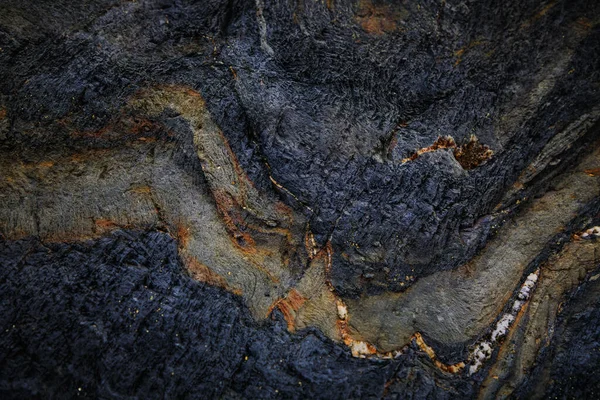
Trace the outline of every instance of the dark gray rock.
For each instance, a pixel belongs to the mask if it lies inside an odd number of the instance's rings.
[[[109,0],[55,1],[5,0],[0,3],[0,158],[0,263],[0,390],[4,397],[88,397],[363,398],[470,398],[487,385],[487,372],[449,374],[435,363],[463,361],[477,341],[489,335],[499,311],[508,309],[527,273],[545,266],[566,242],[575,242],[594,219],[600,120],[600,3],[593,0],[555,1],[441,1]],[[558,328],[540,354],[538,374],[498,395],[594,396],[598,388],[586,382],[593,376],[598,330],[594,283],[586,284],[563,312],[548,315]],[[343,330],[325,334],[313,327],[289,334],[290,316],[276,303],[300,285],[324,296],[306,320],[336,329],[342,320],[329,305],[350,305],[349,329],[397,350],[406,343],[403,356],[392,361],[355,359],[341,342]],[[191,97],[214,124],[214,159],[198,150],[193,110],[182,111]],[[135,108],[141,92],[164,88],[175,102]],[[209,160],[225,160],[231,169],[217,179],[202,166]],[[194,257],[202,279],[222,289],[192,280],[180,266]],[[431,361],[413,339],[418,328],[437,353]],[[505,358],[496,349],[490,358],[499,365]],[[322,272],[315,272],[318,258],[327,259]],[[537,315],[524,310],[524,321]],[[481,300],[471,306],[471,293]],[[504,267],[502,257],[515,262]]]
[[[436,380],[444,381],[446,396],[467,397],[474,388],[455,378],[432,375],[431,367],[419,361],[414,350],[400,361],[370,361],[353,358],[349,351],[312,329],[291,335],[279,315],[261,324],[256,323],[238,297],[194,280],[184,271],[178,258],[176,242],[165,233],[122,231],[95,241],[67,244],[43,244],[34,239],[0,242],[0,289],[3,300],[0,307],[0,395],[4,398],[220,398],[378,398],[408,391],[418,399],[438,391]],[[385,388],[388,381],[393,383],[388,393]]]

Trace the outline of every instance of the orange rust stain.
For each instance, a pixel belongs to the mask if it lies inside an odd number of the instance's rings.
[[[240,208],[236,201],[229,193],[224,190],[218,189],[214,189],[212,193],[216,203],[217,209],[234,244],[239,248],[245,252],[254,253],[256,252],[255,243],[249,233],[241,230],[247,228],[246,224],[243,217],[240,212]]]
[[[465,363],[461,362],[451,365],[447,365],[438,360],[436,356],[435,351],[429,346],[425,342],[422,336],[418,331],[413,336],[413,338],[421,350],[425,352],[428,356],[440,370],[454,374],[462,371],[465,367]]]
[[[346,319],[338,319],[336,323],[339,332],[341,337],[344,344],[349,347],[354,357],[364,357],[376,355],[381,356],[387,358],[392,358],[391,354],[386,353],[384,354],[377,351],[376,347],[371,344],[367,342],[356,340],[352,337],[349,330],[348,323]]]
[[[600,168],[595,168],[593,169],[588,169],[584,170],[584,173],[591,177],[600,176]]]
[[[95,232],[88,235],[83,235],[86,237],[90,236],[94,237],[96,235],[103,235],[109,232],[115,231],[115,230],[124,228],[128,228],[130,226],[124,226],[117,223],[109,219],[105,219],[101,218],[94,221],[95,229],[94,230]],[[53,236],[62,237],[61,235],[65,235],[69,237],[74,235],[63,232],[64,233],[57,233]],[[81,234],[77,234],[74,236],[81,236]]]
[[[128,129],[129,133],[136,135],[144,134],[156,129],[158,127],[157,124],[156,124],[151,121],[146,119],[141,119],[143,120],[138,120],[134,121],[134,124]]]
[[[113,127],[113,124],[109,124],[96,131],[78,131],[74,130],[70,132],[71,136],[75,137],[96,138],[101,138],[107,135],[107,133],[111,131]]]
[[[179,246],[184,248],[188,246],[191,235],[189,227],[183,224],[178,224],[177,229],[177,238],[180,244],[181,245]]]
[[[221,130],[219,128],[218,132],[224,144],[225,149],[232,164],[234,168],[238,181],[233,184],[242,183],[240,189],[245,196],[245,189],[244,185],[248,185],[250,187],[254,187],[254,183],[249,179],[240,165],[236,155],[231,148],[229,142]],[[245,205],[245,199],[237,199],[240,203]]]
[[[244,223],[246,229],[255,231],[260,233],[271,234],[277,234],[284,237],[288,240],[288,243],[294,243],[293,235],[290,229],[282,227],[270,227],[272,226],[266,227],[258,224],[254,224],[248,221]]]
[[[23,169],[28,171],[35,170],[47,169],[52,167],[56,164],[55,163],[54,161],[46,160],[45,161],[31,162],[26,162],[20,161],[19,163],[19,167]],[[37,171],[35,172],[39,172],[41,171]]]
[[[550,9],[554,7],[557,3],[557,1],[553,1],[547,5],[536,14],[534,15],[533,20],[535,21],[540,18],[547,14]]]
[[[309,259],[312,259],[317,255],[318,251],[316,242],[312,233],[309,228],[306,229],[304,241],[305,249],[308,253]]]
[[[338,319],[336,323],[342,339],[345,344],[350,347],[352,345],[353,341],[353,340],[349,332],[348,325],[348,324],[346,320]]]
[[[472,169],[480,165],[492,157],[493,151],[486,145],[481,144],[477,138],[473,135],[467,143],[454,149],[454,156],[461,166],[466,170]]]
[[[435,365],[440,369],[445,372],[452,373],[450,374],[455,374],[460,372],[465,368],[465,364],[464,362],[460,362],[456,364],[451,365],[447,365],[442,363],[438,360],[435,360]]]
[[[82,154],[73,154],[72,156],[71,154],[70,160],[71,162],[78,163],[84,161],[85,159]]]
[[[267,318],[270,316],[274,309],[278,307],[279,303],[284,299],[279,298],[273,302],[268,309],[265,316]]]
[[[529,19],[521,24],[521,28],[528,28],[549,12],[557,3],[557,1],[556,0],[551,2],[545,6],[539,11]]]
[[[185,94],[194,97],[199,97],[202,101],[204,104],[204,100],[199,92],[188,87],[184,86],[183,86],[174,85],[169,87],[174,89],[174,91],[181,90],[183,90]]]
[[[277,213],[283,217],[285,217],[289,222],[293,221],[293,212],[291,208],[287,205],[284,203],[280,201],[276,201],[274,206]]]
[[[235,247],[248,256],[248,260],[259,270],[264,273],[275,283],[279,283],[279,279],[264,267],[263,257],[267,257],[272,256],[273,252],[264,248],[257,248],[254,240],[250,234],[251,227],[246,221],[241,209],[235,199],[227,191],[220,189],[213,189],[212,193],[215,200],[217,210],[223,222],[230,239]]]
[[[496,357],[496,361],[490,369],[490,371],[497,369],[496,365],[503,360],[505,360],[507,351],[511,351],[507,347],[512,341],[511,339],[513,332],[518,331],[518,326],[520,323],[522,318],[525,314],[528,308],[531,298],[522,305],[509,328],[509,331],[502,341],[501,339],[498,349],[498,356]],[[484,385],[487,386],[492,379],[498,379],[498,376],[488,376],[484,381]],[[540,279],[541,277],[541,271],[540,273]]]
[[[454,52],[454,57],[456,57],[457,58],[454,65],[455,67],[459,65],[462,61],[462,58],[468,49],[469,50],[474,47],[481,45],[484,42],[480,40],[473,40],[465,46],[461,48]]]
[[[141,137],[137,139],[138,141],[146,143],[152,143],[157,141],[157,139],[153,137]]]
[[[5,108],[0,108],[0,120],[2,120],[6,118],[7,112]]]
[[[135,136],[137,140],[148,141],[154,141],[157,139],[153,137],[145,137],[142,135],[158,130],[161,125],[148,119],[140,119],[122,114],[121,114],[110,123],[103,127],[95,131],[81,131],[73,130],[69,133],[74,137],[79,137],[103,139],[107,140],[116,139],[130,135]],[[62,121],[60,122],[67,127],[66,122]]]
[[[356,340],[351,335],[348,323],[349,317],[346,306],[342,299],[335,294],[335,289],[331,282],[331,272],[333,248],[329,240],[324,247],[315,255],[315,258],[321,258],[325,259],[325,282],[329,290],[334,297],[338,311],[338,317],[336,323],[337,328],[344,344],[349,347],[354,357],[365,357],[374,355],[378,355],[387,358],[392,358],[391,353],[378,353],[376,347],[367,342]],[[345,311],[340,312],[340,308]]]
[[[295,313],[291,306],[288,302],[284,301],[280,301],[277,306],[282,313],[287,323],[288,330],[291,332],[295,332]]]
[[[452,149],[454,157],[465,170],[470,170],[480,165],[489,159],[493,154],[493,152],[488,146],[480,144],[476,136],[472,135],[469,141],[459,147],[451,136],[439,136],[431,146],[419,149],[411,156],[404,159],[400,162],[405,163],[416,160],[420,156],[423,154],[444,149]]]
[[[373,355],[378,354],[376,347],[367,342],[357,342],[361,345],[365,347],[365,349],[363,353],[365,355]],[[356,345],[357,343],[355,340],[354,344]]]
[[[151,193],[151,189],[150,186],[146,185],[141,185],[143,186],[137,186],[129,190],[131,192],[139,194],[149,194]]]
[[[49,168],[53,166],[54,166],[55,163],[52,161],[43,161],[38,164],[38,167],[45,168]]]
[[[451,136],[439,136],[431,146],[427,147],[417,150],[414,154],[409,157],[403,159],[401,163],[407,163],[405,162],[413,161],[423,154],[430,152],[436,151],[442,149],[452,149],[456,148],[456,143]]]
[[[456,58],[456,60],[454,64],[454,67],[458,66],[462,61],[462,57],[466,50],[465,48],[461,48],[454,53],[454,55]]]
[[[293,310],[296,311],[305,303],[307,299],[302,296],[295,288],[292,288],[286,297],[287,301],[290,305]]]
[[[138,98],[145,97],[152,93],[156,90],[162,91],[168,93],[182,93],[188,96],[197,98],[196,101],[200,101],[199,105],[204,105],[204,100],[199,92],[189,87],[189,86],[173,84],[164,84],[160,85],[156,85],[152,87],[140,89],[131,97]]]
[[[427,345],[419,332],[416,332],[413,336],[417,344],[421,350],[425,352],[431,359],[435,359],[436,357],[434,350],[429,346]]]
[[[272,304],[267,312],[267,316],[269,316],[275,308],[278,308],[282,313],[287,323],[288,330],[291,332],[295,331],[296,312],[303,306],[307,299],[300,294],[294,287],[288,293],[285,298],[279,299]]]
[[[595,23],[588,18],[584,17],[581,17],[576,20],[575,25],[576,29],[581,29],[579,30],[587,31],[593,28]]]
[[[229,68],[233,76],[234,80],[237,80],[237,74],[235,70],[231,65]]]
[[[376,5],[370,0],[361,0],[359,3],[359,7],[356,16],[356,20],[365,32],[372,35],[379,35],[388,34],[398,30],[398,22],[403,16],[403,10],[395,8],[390,5]]]
[[[242,289],[231,288],[223,277],[215,272],[192,256],[184,256],[182,258],[193,278],[204,283],[224,289],[237,295],[242,295]]]
[[[6,230],[4,230],[0,229],[0,240],[19,240],[33,235],[31,232],[23,230],[24,229],[18,228],[8,230],[8,227],[1,227]]]
[[[115,222],[111,220],[107,219],[98,219],[94,221],[94,222],[96,226],[104,230],[109,230],[118,229],[120,226]]]
[[[321,259],[325,259],[326,263],[325,266],[325,270],[326,282],[332,292],[334,289],[330,279],[331,275],[332,261],[333,249],[330,241],[328,241],[322,249],[316,254],[315,258]]]

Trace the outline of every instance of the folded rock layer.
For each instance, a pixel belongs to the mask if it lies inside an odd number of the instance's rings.
[[[592,397],[599,389],[592,377],[597,357],[591,356],[599,332],[596,303],[600,222],[600,5],[593,1],[492,2],[424,1],[91,0],[74,2],[6,1],[0,5],[0,271],[2,291],[0,390],[4,397],[234,397],[401,398]]]

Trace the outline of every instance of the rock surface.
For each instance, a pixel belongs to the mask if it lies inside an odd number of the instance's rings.
[[[116,0],[54,1],[6,0],[0,4],[0,268],[1,303],[0,392],[7,398],[39,397],[384,398],[596,397],[599,389],[592,378],[598,362],[598,265],[600,208],[600,4],[594,1],[424,1]]]

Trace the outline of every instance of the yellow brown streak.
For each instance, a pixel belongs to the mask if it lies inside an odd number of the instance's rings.
[[[182,223],[177,225],[177,239],[179,243],[179,246],[183,248],[187,248],[191,237],[190,228],[190,227]]]
[[[237,74],[234,68],[232,67],[234,66],[230,66],[229,68],[231,72],[234,79],[235,80],[237,80]]]
[[[445,149],[452,149],[454,157],[465,170],[471,169],[480,165],[493,155],[493,151],[488,146],[480,144],[476,136],[472,134],[469,141],[459,147],[451,136],[439,136],[431,146],[419,149],[409,157],[402,159],[401,163],[403,164],[415,160],[423,154]]]
[[[466,51],[474,47],[482,44],[483,42],[479,40],[474,40],[467,45],[454,52],[454,56],[457,58],[454,65],[455,67],[459,65],[462,61],[462,58]]]
[[[294,288],[292,288],[289,292],[286,297],[286,300],[294,311],[296,311],[305,303],[306,299]]]
[[[163,109],[171,107],[180,113],[189,123],[194,133],[194,146],[207,179],[219,214],[233,244],[252,259],[252,263],[261,271],[266,272],[262,266],[264,257],[269,257],[273,253],[270,248],[258,249],[251,232],[281,235],[287,242],[287,248],[293,248],[296,242],[292,230],[280,226],[281,222],[291,226],[294,222],[290,210],[282,206],[274,199],[269,199],[258,191],[243,170],[225,135],[212,120],[206,109],[206,104],[200,93],[188,88],[174,85],[166,85],[139,91],[128,104],[134,110],[144,112],[152,116],[158,116]],[[246,212],[267,225],[250,224],[246,221]],[[272,274],[268,273],[271,280],[278,281]]]
[[[540,350],[550,339],[547,327],[552,325],[561,310],[563,302],[568,293],[579,285],[587,274],[597,268],[596,252],[600,247],[600,242],[582,239],[581,235],[585,232],[580,232],[573,235],[573,240],[565,245],[560,253],[551,257],[543,266],[535,291],[528,301],[522,306],[498,354],[497,358],[483,384],[480,390],[479,398],[487,398],[496,397],[500,394],[504,397],[510,396],[512,391],[527,375],[527,371],[534,366]],[[503,376],[508,370],[517,371],[509,376]]]
[[[142,194],[151,194],[151,190],[150,186],[146,185],[139,185],[141,186],[136,186],[130,189],[129,191],[133,193]]]
[[[305,248],[308,254],[310,259],[313,259],[317,254],[317,248],[316,243],[314,239],[314,236],[310,230],[310,227],[306,230],[304,244],[305,244]]]
[[[336,295],[335,290],[331,282],[330,277],[331,272],[333,251],[331,243],[328,241],[326,245],[317,254],[315,258],[326,258],[325,269],[325,284],[335,300],[335,304],[338,311],[338,316],[336,324],[339,334],[344,344],[349,347],[353,356],[362,358],[367,357],[374,356],[382,358],[392,358],[392,353],[382,353],[378,352],[375,346],[368,342],[354,339],[351,334],[348,323],[350,315],[347,312],[347,307],[342,299]]]
[[[310,207],[303,204],[299,198],[286,188],[275,180],[270,174],[269,178],[272,183],[279,189],[294,198],[299,203],[304,205],[308,210],[312,212],[313,211]]]
[[[289,229],[281,227],[265,227],[260,225],[249,223],[245,223],[245,227],[257,232],[267,234],[276,234],[281,236],[286,239],[289,243],[293,243],[294,237],[292,231]]]
[[[281,311],[287,323],[287,327],[290,332],[294,332],[295,330],[295,316],[296,316],[295,312],[287,301],[283,300],[284,301],[280,301],[277,305],[277,308]]]
[[[359,3],[359,9],[356,18],[357,21],[366,33],[379,36],[385,34],[391,33],[398,30],[398,21],[407,16],[408,12],[404,9],[399,7],[393,7],[389,5],[375,5],[369,0],[361,0]]]
[[[594,168],[592,169],[588,169],[584,170],[584,173],[591,177],[600,176],[600,168]]]
[[[473,169],[483,163],[493,155],[493,151],[488,146],[480,144],[479,141],[475,135],[471,135],[470,140],[466,143],[454,149],[454,157],[465,170]]]
[[[522,23],[521,27],[522,29],[530,27],[532,25],[541,18],[549,12],[557,3],[557,1],[554,1],[545,6],[532,17],[528,20]]]
[[[241,191],[240,198],[242,202],[242,206],[247,206],[250,204],[247,204],[248,198],[247,188],[255,189],[253,182],[249,179],[241,167],[237,158],[237,157],[231,148],[229,142],[220,129],[217,131],[223,143],[228,156],[234,168],[238,182],[240,185],[239,190]]]
[[[419,156],[426,153],[435,151],[443,149],[454,149],[457,147],[454,139],[450,136],[439,136],[436,140],[431,146],[419,149],[414,154],[409,157],[405,158],[401,161],[403,164],[412,161],[416,160]]]
[[[294,287],[288,293],[285,298],[279,299],[272,304],[267,313],[267,316],[270,315],[275,308],[279,309],[282,313],[287,323],[287,327],[290,332],[294,332],[296,327],[296,312],[303,306],[307,299],[300,294]]]
[[[255,244],[253,239],[247,232],[242,232],[239,228],[240,225],[244,224],[244,220],[239,214],[239,206],[229,192],[220,189],[216,189],[212,191],[216,203],[217,209],[221,217],[234,245],[243,251],[251,254],[256,252]]]
[[[434,363],[435,366],[442,371],[454,374],[461,372],[465,368],[465,363],[461,362],[451,365],[447,365],[438,360],[436,356],[435,351],[430,346],[426,344],[422,336],[418,331],[413,336],[413,338],[421,350],[425,352],[428,356]]]
[[[526,314],[529,305],[531,300],[531,297],[522,305],[519,311],[516,316],[514,321],[510,327],[508,332],[504,340],[500,342],[500,344],[497,357],[494,364],[493,363],[489,371],[494,371],[497,367],[499,363],[503,362],[506,357],[508,356],[507,352],[510,352],[513,344],[511,340],[510,340],[513,335],[515,330],[517,330],[521,322],[522,317]],[[492,381],[497,379],[497,375],[491,373],[485,378],[482,384],[482,389],[490,385]],[[540,282],[542,278],[542,273],[540,270]]]
[[[242,295],[242,290],[237,288],[231,288],[223,277],[210,269],[209,267],[198,261],[195,257],[188,255],[183,255],[182,260],[193,278],[201,282],[224,289],[237,295]]]

